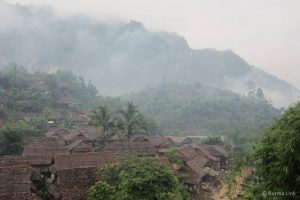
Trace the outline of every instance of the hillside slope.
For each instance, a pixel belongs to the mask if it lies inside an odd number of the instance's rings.
[[[249,132],[248,139],[255,136],[254,129],[258,130],[273,123],[273,119],[279,116],[281,112],[273,108],[265,99],[255,99],[251,97],[241,96],[230,91],[222,90],[216,88],[204,86],[200,84],[165,84],[158,87],[144,89],[136,94],[126,95],[122,98],[132,101],[140,107],[141,111],[155,120],[162,133],[167,134],[172,134],[176,133],[185,135],[188,134],[205,134],[209,133],[220,134],[231,132],[237,129],[241,130],[245,133]],[[249,131],[249,128],[253,130]]]

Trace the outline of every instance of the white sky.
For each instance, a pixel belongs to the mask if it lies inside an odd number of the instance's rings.
[[[114,19],[126,21],[131,20],[141,21],[147,29],[156,30],[164,30],[172,32],[176,32],[180,35],[184,36],[192,48],[213,48],[221,50],[227,49],[231,49],[246,60],[249,63],[265,70],[270,73],[288,81],[300,89],[300,0],[6,0],[6,2],[18,2],[22,4],[43,5],[52,6],[59,15],[82,14],[100,20],[107,20]]]

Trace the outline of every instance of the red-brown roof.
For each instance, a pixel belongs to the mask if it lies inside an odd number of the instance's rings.
[[[195,149],[188,145],[177,149],[177,153],[178,152],[180,157],[184,160],[186,161],[193,158],[194,157],[198,155],[198,153]]]
[[[68,149],[65,147],[54,147],[56,148],[48,147],[44,147],[46,148],[40,147],[24,147],[24,149],[22,155],[25,156],[41,156],[39,155],[46,156],[50,156],[57,155],[68,154]]]
[[[185,138],[186,137],[176,136],[166,136],[164,137],[170,138],[173,142],[174,143],[178,145],[178,144],[182,144],[181,143]]]
[[[80,138],[81,139],[78,139],[70,144],[66,146],[70,152],[90,152],[92,150],[92,146],[91,145],[86,143],[85,140],[84,140]]]
[[[81,135],[82,135],[88,140],[92,140],[103,139],[104,137],[103,133],[99,132],[101,131],[96,128],[98,127],[92,126],[88,126],[80,130]]]
[[[204,147],[212,154],[212,155],[217,157],[224,156],[226,158],[230,157],[229,156],[229,153],[224,146],[212,145],[208,145]]]
[[[65,155],[54,156],[54,164],[52,169],[56,171],[64,170],[66,169],[79,168],[96,167],[103,164],[113,163],[117,163],[118,162],[122,159],[122,155],[120,154],[111,154],[100,152],[98,153],[80,153]]]
[[[20,156],[7,156],[3,157],[0,157],[0,199],[5,199],[12,200],[17,199],[19,200],[36,199],[36,196],[30,191],[31,183],[30,179],[32,168],[26,159],[24,159]]]
[[[203,155],[207,158],[209,159],[217,162],[220,161],[220,158],[214,156],[204,147],[206,146],[201,146],[193,144],[190,144],[191,148],[192,147],[198,152]]]
[[[124,153],[130,154],[149,155],[155,155],[155,148],[152,144],[143,142],[134,142],[126,140],[114,140],[106,143],[104,150],[105,152]]]

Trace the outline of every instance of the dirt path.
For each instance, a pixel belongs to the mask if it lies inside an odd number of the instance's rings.
[[[236,177],[235,179],[237,184],[237,187],[235,189],[235,193],[234,191],[235,196],[241,191],[242,187],[243,179],[251,174],[252,170],[252,168],[248,167],[243,169],[242,170],[241,175]],[[228,189],[227,185],[224,184],[220,190],[216,191],[216,192],[212,197],[211,196],[212,200],[230,200],[226,195]]]

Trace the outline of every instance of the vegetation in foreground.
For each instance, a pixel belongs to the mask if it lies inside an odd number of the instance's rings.
[[[164,200],[189,200],[190,196],[185,186],[180,184],[177,179],[168,168],[164,166],[153,158],[143,157],[132,157],[119,164],[111,165],[106,165],[100,168],[98,173],[100,181],[90,188],[88,195],[88,200]]]
[[[243,195],[245,199],[253,200],[264,199],[286,200],[291,199],[299,199],[300,195],[300,117],[300,103],[295,104],[297,105],[292,106],[278,119],[274,125],[267,129],[262,139],[248,152],[247,156],[238,162],[234,173],[246,166],[251,166],[254,170],[254,174],[244,180],[245,185]]]

